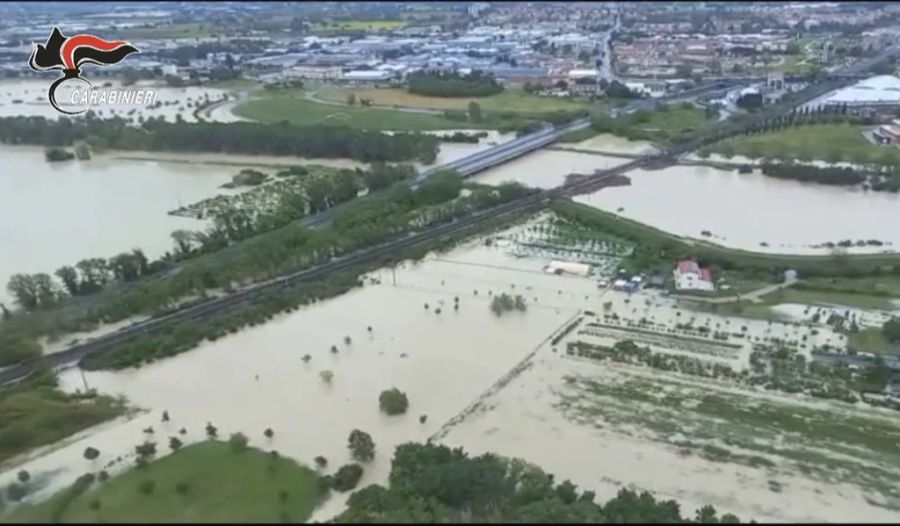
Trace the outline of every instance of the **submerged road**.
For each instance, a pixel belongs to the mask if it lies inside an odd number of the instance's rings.
[[[16,381],[26,377],[41,363],[54,368],[74,363],[90,354],[130,340],[139,336],[159,330],[172,323],[202,319],[258,297],[268,291],[286,288],[303,281],[315,278],[356,265],[372,262],[422,244],[431,243],[460,233],[489,221],[516,213],[536,211],[544,207],[552,198],[575,195],[595,188],[598,182],[644,166],[671,163],[679,156],[695,148],[697,143],[702,143],[722,134],[716,130],[709,135],[666,152],[646,156],[607,170],[603,170],[555,188],[536,192],[518,199],[424,231],[406,234],[394,239],[332,260],[326,263],[294,272],[269,281],[258,283],[225,296],[211,299],[166,315],[140,322],[115,332],[68,348],[60,352],[47,355],[0,370],[0,384]],[[425,172],[418,177],[419,181],[439,170],[454,169],[467,176],[538,149],[556,140],[564,134],[589,125],[589,119],[582,119],[558,128],[549,127],[534,133]],[[303,224],[314,224],[327,221],[334,213],[332,209],[319,215],[319,219],[308,218]],[[784,106],[780,111],[790,111],[796,104]]]

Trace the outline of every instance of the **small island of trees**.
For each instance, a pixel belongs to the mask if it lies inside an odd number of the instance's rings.
[[[405,393],[396,388],[392,388],[382,392],[379,397],[379,406],[381,411],[389,415],[395,415],[404,414],[407,410],[409,404],[407,396]]]
[[[495,315],[500,316],[506,312],[509,312],[515,310],[523,312],[527,310],[527,306],[524,297],[517,295],[514,297],[505,293],[501,293],[493,298],[491,302],[490,308]]]

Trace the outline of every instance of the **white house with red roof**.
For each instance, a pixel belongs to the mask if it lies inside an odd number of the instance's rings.
[[[677,290],[687,290],[710,291],[714,291],[714,285],[711,270],[707,268],[702,268],[695,260],[683,260],[678,262],[677,266],[673,273],[674,274],[675,286]]]

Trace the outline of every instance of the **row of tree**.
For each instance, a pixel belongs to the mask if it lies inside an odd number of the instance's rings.
[[[436,71],[419,71],[408,76],[407,83],[409,92],[420,95],[442,97],[483,97],[497,94],[502,92],[504,88],[490,73],[477,70],[465,75],[455,71],[440,72]]]
[[[697,510],[693,516],[683,517],[678,502],[657,500],[651,493],[622,489],[615,498],[605,503],[597,503],[594,491],[579,492],[577,487],[567,480],[555,485],[553,476],[519,459],[507,459],[491,454],[471,457],[460,448],[453,449],[440,445],[407,443],[396,447],[388,488],[372,484],[351,495],[347,502],[347,509],[335,519],[339,523],[456,523],[462,522],[555,523],[665,523],[697,522],[709,524],[718,523],[738,523],[739,519],[731,514],[718,515],[714,507],[707,505]]]
[[[381,190],[396,182],[407,180],[416,173],[412,165],[388,165],[375,162],[369,170],[341,170],[331,176],[310,178],[301,192],[292,192],[284,195],[279,210],[273,214],[259,214],[243,209],[228,209],[212,216],[212,226],[202,233],[179,230],[171,233],[175,246],[174,253],[152,262],[137,248],[110,258],[87,258],[72,266],[66,265],[54,272],[63,287],[58,286],[50,275],[45,273],[12,275],[7,285],[7,289],[19,306],[28,311],[55,306],[64,296],[83,296],[97,293],[111,282],[126,283],[170,268],[175,261],[217,251],[232,243],[281,227],[303,216],[322,211],[355,198],[363,187],[370,192]],[[462,182],[452,173],[436,174],[436,179],[423,186],[419,193],[420,202],[438,202],[450,195],[457,195]]]
[[[249,122],[227,123],[195,123],[179,122],[171,123],[155,119],[147,120],[139,127],[130,126],[127,120],[119,118],[99,119],[87,113],[85,118],[49,120],[43,117],[0,117],[0,142],[7,144],[35,144],[47,146],[69,146],[76,142],[84,141],[92,146],[128,150],[285,155],[330,158],[349,158],[369,162],[393,162],[415,160],[430,164],[436,160],[440,139],[429,135],[408,133],[389,135],[377,132],[358,130],[347,127],[319,126],[298,126],[287,123],[267,124]]]
[[[861,184],[868,179],[866,175],[848,167],[817,167],[819,166],[787,163],[767,164],[761,165],[761,172],[770,177],[831,185],[851,186]]]
[[[471,193],[460,197],[462,185],[458,177],[452,174],[438,174],[414,190],[400,181],[383,193],[353,201],[335,215],[329,228],[305,229],[293,225],[257,235],[240,242],[240,250],[230,250],[221,258],[213,244],[187,248],[197,254],[203,249],[212,252],[151,281],[143,280],[92,298],[89,309],[50,308],[36,310],[30,316],[14,315],[0,326],[0,335],[16,336],[28,344],[43,335],[64,334],[95,327],[99,323],[112,323],[137,315],[162,315],[203,299],[211,289],[227,290],[313,266],[400,235],[467,216],[478,210],[517,198],[528,190],[514,184],[485,188],[473,186]],[[280,291],[274,291],[257,301],[204,321],[179,324],[90,356],[83,365],[94,368],[127,367],[188,350],[206,338],[215,339],[249,324],[261,323],[275,314],[310,302],[340,294],[356,285],[356,269]]]
[[[71,296],[95,294],[111,281],[129,282],[150,274],[165,266],[161,263],[151,264],[140,249],[134,249],[130,252],[124,252],[108,259],[100,258],[87,258],[77,263],[74,267],[66,265],[56,270],[55,275],[60,281],[63,288],[58,287],[51,276],[45,273],[29,274],[16,274],[11,277],[7,285],[7,289],[21,307],[29,311],[41,308],[55,306],[65,293]]]

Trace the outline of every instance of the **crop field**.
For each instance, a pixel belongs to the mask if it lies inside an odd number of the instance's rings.
[[[371,99],[375,105],[400,106],[446,110],[449,109],[466,110],[471,101],[477,102],[483,111],[504,112],[512,112],[530,114],[561,110],[568,111],[589,107],[588,101],[572,100],[563,98],[543,97],[529,94],[517,89],[507,89],[496,95],[485,97],[431,97],[410,93],[404,88],[381,88],[328,86],[319,91],[317,95],[322,99],[340,102],[345,102],[349,94],[354,94],[358,100],[362,98]]]
[[[336,106],[319,103],[287,95],[275,95],[244,102],[234,108],[233,113],[243,118],[270,123],[286,121],[292,124],[309,126],[316,125],[345,126],[368,130],[395,130],[416,131],[486,127],[474,123],[466,122],[461,124],[439,115],[406,112],[355,106]]]

